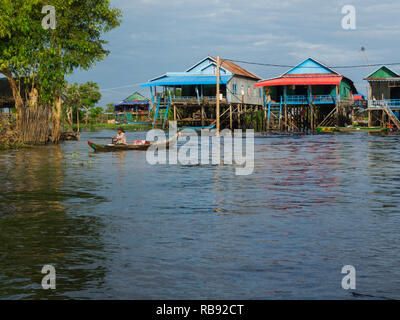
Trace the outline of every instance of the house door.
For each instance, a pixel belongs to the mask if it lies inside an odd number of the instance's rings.
[[[391,88],[390,89],[390,99],[400,99],[400,87],[393,87]]]
[[[308,94],[308,90],[307,86],[296,86],[295,89],[295,95],[303,95],[307,96]]]

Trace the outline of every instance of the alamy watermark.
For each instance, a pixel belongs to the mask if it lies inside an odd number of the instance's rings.
[[[42,8],[42,14],[46,14],[46,15],[42,20],[42,25],[43,29],[47,30],[50,29],[55,30],[56,28],[57,21],[56,18],[56,12],[55,7],[50,5],[47,5]]]
[[[342,288],[345,290],[356,290],[356,270],[354,266],[350,265],[347,265],[342,268],[342,274],[346,274],[346,275],[342,280]]]
[[[176,127],[176,122],[170,122],[169,137],[178,137],[176,142],[171,144],[167,149],[162,142],[166,140],[166,136],[164,131],[156,129],[150,130],[147,134],[146,141],[157,141],[146,151],[146,159],[148,163],[152,165],[163,164],[177,164],[194,166],[195,165],[235,165],[235,171],[236,175],[251,175],[254,170],[254,130],[247,130],[244,136],[242,130],[236,130],[232,131],[228,129],[222,130],[219,134],[216,130],[202,129],[199,136],[198,131],[191,129],[185,129],[178,133]]]
[[[345,30],[356,30],[356,8],[352,5],[346,5],[344,6],[343,6],[341,11],[344,16],[342,19],[341,24],[342,28]]]
[[[42,282],[41,284],[43,289],[46,290],[50,290],[48,289],[55,290],[56,288],[56,270],[54,266],[50,265],[47,265],[43,266],[41,273],[46,275],[42,278]]]

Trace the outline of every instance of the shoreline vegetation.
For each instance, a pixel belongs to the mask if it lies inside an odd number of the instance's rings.
[[[55,20],[51,27],[43,24],[43,8],[49,4],[44,0],[32,1],[14,0],[0,3],[0,74],[6,78],[10,91],[2,102],[9,108],[13,108],[14,123],[4,126],[0,143],[8,148],[24,145],[42,145],[48,143],[49,136],[54,144],[60,143],[62,136],[62,128],[66,123],[72,127],[74,114],[79,119],[82,109],[87,123],[90,110],[102,98],[97,84],[90,82],[80,85],[67,83],[66,78],[76,70],[89,70],[108,56],[110,51],[105,48],[108,42],[104,40],[104,34],[118,27],[121,23],[122,11],[112,7],[109,0],[99,0],[95,2],[76,0],[65,1],[61,0],[52,0],[53,16],[49,18]],[[12,138],[8,133],[12,130]]]

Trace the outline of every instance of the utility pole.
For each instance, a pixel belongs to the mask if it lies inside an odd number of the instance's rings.
[[[372,73],[372,71],[368,57],[366,52],[366,48],[365,47],[361,47],[361,51],[364,55],[369,69]]]
[[[216,93],[216,128],[218,134],[220,131],[220,65],[221,63],[219,55],[217,58],[217,74]]]
[[[79,109],[77,106],[77,132],[79,135],[80,131],[80,124],[79,113]]]
[[[80,134],[80,125],[79,112],[80,114],[79,106],[77,106],[77,133]],[[81,97],[79,95],[79,105],[81,105],[82,101]]]

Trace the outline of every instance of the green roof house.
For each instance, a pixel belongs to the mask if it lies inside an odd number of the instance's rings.
[[[395,100],[399,100],[392,102],[398,103],[400,108],[400,75],[386,66],[382,66],[364,79],[369,82],[370,87],[369,94],[369,100],[372,101]]]
[[[145,97],[139,93],[137,91],[119,103],[114,106],[115,113],[116,117],[116,122],[121,123],[146,123],[150,122],[150,100]]]

